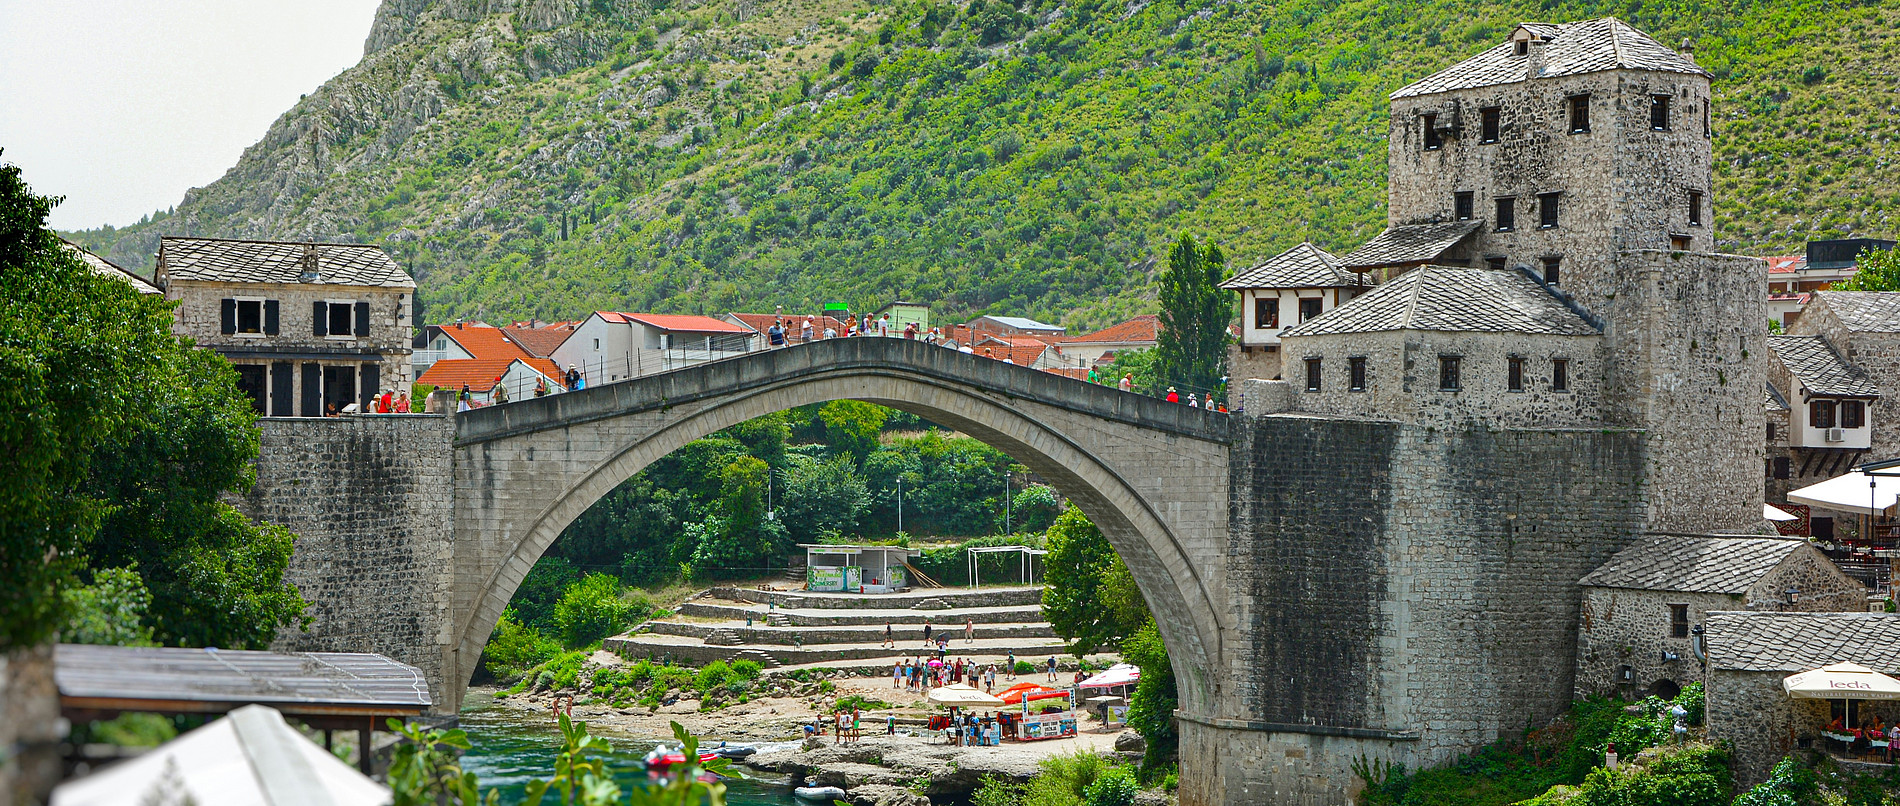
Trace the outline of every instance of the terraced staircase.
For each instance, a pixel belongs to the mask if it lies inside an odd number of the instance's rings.
[[[949,637],[948,653],[955,656],[1001,658],[1013,653],[1019,660],[1037,660],[1065,652],[1062,642],[1040,617],[1040,587],[969,589],[940,588],[888,595],[769,591],[717,587],[682,604],[674,618],[646,623],[634,632],[606,639],[604,648],[630,658],[661,658],[696,664],[749,658],[767,666],[814,664],[831,666],[881,665],[897,658],[936,653],[935,644],[925,644],[926,626],[932,638]]]

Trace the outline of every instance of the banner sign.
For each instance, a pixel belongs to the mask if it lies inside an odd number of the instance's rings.
[[[848,591],[856,591],[862,585],[862,567],[848,566],[843,569],[842,589]]]
[[[1026,740],[1033,740],[1057,738],[1076,735],[1077,727],[1075,712],[1070,712],[1026,716],[1021,721],[1021,739]]]
[[[889,580],[889,587],[894,590],[908,586],[906,569],[900,566],[892,568],[888,570]]]
[[[820,567],[812,566],[807,569],[807,586],[809,590],[820,591],[839,591],[845,589],[845,569],[837,567]]]

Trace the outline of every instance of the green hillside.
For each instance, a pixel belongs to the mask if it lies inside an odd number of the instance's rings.
[[[1813,0],[1546,0],[1542,2],[1157,0],[974,0],[969,5],[859,0],[523,3],[523,12],[483,14],[451,0],[388,0],[363,61],[290,109],[228,175],[168,212],[130,227],[75,233],[75,238],[131,266],[149,266],[159,233],[360,240],[384,244],[422,280],[425,317],[564,318],[595,307],[698,312],[924,299],[948,315],[1006,311],[1088,327],[1150,309],[1154,257],[1183,229],[1214,239],[1236,263],[1270,255],[1303,238],[1344,249],[1376,232],[1383,216],[1387,92],[1500,41],[1516,21],[1619,16],[1670,45],[1693,36],[1699,61],[1717,76],[1718,235],[1728,251],[1784,253],[1810,237],[1895,233],[1900,92],[1900,7]]]

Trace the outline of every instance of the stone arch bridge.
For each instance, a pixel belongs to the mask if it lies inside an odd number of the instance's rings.
[[[1353,764],[1377,759],[1417,766],[1447,759],[1560,712],[1570,697],[1579,579],[1641,528],[1640,436],[1604,431],[1442,429],[1264,413],[1285,390],[1269,385],[1252,390],[1248,417],[1222,415],[903,339],[843,338],[753,354],[661,374],[449,416],[263,419],[257,484],[242,501],[250,514],[283,523],[299,535],[288,576],[312,603],[310,628],[280,633],[277,649],[382,652],[426,670],[439,712],[457,711],[487,637],[527,571],[573,519],[631,475],[688,442],[749,419],[806,404],[851,398],[909,411],[998,447],[1051,482],[1097,524],[1123,558],[1155,615],[1177,676],[1183,803],[1344,803],[1358,790]]]

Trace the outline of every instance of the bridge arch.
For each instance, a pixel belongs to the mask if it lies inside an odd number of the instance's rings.
[[[753,418],[803,405],[848,399],[874,403],[920,415],[990,444],[1040,474],[1088,515],[1123,558],[1153,612],[1175,667],[1183,709],[1212,713],[1223,663],[1223,634],[1233,628],[1231,609],[1224,605],[1229,423],[1218,415],[908,340],[855,338],[831,340],[737,358],[571,393],[468,412],[457,416],[453,635],[446,645],[444,694],[456,708],[486,641],[528,570],[573,520],[623,481],[689,442]]]

